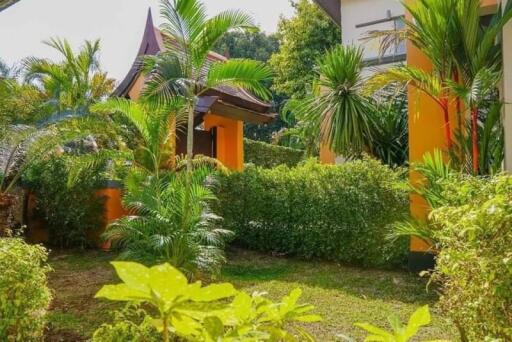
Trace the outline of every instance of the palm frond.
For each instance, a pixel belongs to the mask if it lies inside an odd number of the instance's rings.
[[[249,90],[264,99],[268,99],[270,96],[270,92],[264,83],[272,79],[273,73],[271,69],[262,62],[245,59],[232,59],[225,62],[221,62],[213,63],[209,68],[206,80],[206,88],[212,88],[220,86],[231,86],[238,87]]]

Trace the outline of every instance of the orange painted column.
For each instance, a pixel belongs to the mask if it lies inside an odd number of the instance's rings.
[[[410,85],[408,91],[409,136],[409,163],[422,162],[424,154],[433,152],[437,149],[446,151],[447,145],[444,129],[444,122],[442,108],[433,100]],[[414,67],[429,71],[432,69],[431,63],[411,42],[407,42],[407,64]],[[428,214],[430,209],[426,202],[418,195],[412,194],[410,198],[410,207],[412,216],[419,219],[425,219]],[[412,237],[410,245],[411,252],[425,252],[431,249],[429,245],[418,239]],[[411,171],[410,176],[410,182],[415,185],[423,183],[423,179],[418,173]],[[452,110],[450,114],[450,120],[452,129],[457,127],[456,111]],[[407,3],[412,4],[416,0],[408,0]],[[407,13],[406,18],[410,21],[410,17]]]
[[[239,171],[243,170],[244,164],[243,130],[243,121],[236,120],[213,114],[207,114],[204,118],[204,125],[206,130],[209,130],[215,127],[217,128],[217,136],[216,140],[217,154],[217,159],[230,169]]]

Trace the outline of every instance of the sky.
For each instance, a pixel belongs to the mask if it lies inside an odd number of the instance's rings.
[[[51,37],[67,38],[74,47],[78,47],[86,40],[101,39],[101,65],[110,76],[120,81],[125,76],[136,56],[142,36],[148,8],[152,9],[155,24],[159,25],[159,0],[21,0],[20,2],[0,13],[0,58],[8,64],[12,64],[28,56],[35,56],[56,59],[57,55],[41,42]],[[266,32],[275,32],[280,15],[290,17],[293,12],[289,0],[203,0],[210,16],[227,9],[240,9],[252,15],[258,25]]]

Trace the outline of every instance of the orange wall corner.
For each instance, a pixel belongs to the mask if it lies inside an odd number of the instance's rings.
[[[217,159],[230,169],[240,171],[244,169],[244,157],[243,134],[243,121],[236,120],[213,114],[207,114],[204,118],[204,125],[206,130],[209,130],[215,127],[217,128],[217,139],[216,143],[217,149]]]

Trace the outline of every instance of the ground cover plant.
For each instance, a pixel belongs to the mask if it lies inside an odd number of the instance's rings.
[[[336,166],[319,164],[313,160],[294,168],[283,166],[272,169],[248,167],[243,171],[220,176],[217,191],[218,202],[216,208],[220,216],[224,217],[224,226],[236,233],[236,244],[252,249],[297,256],[304,258],[318,258],[362,265],[381,266],[401,265],[404,261],[407,251],[406,242],[402,240],[393,241],[385,240],[388,233],[387,225],[402,219],[407,213],[408,194],[399,171],[394,171],[375,160],[367,159]]]
[[[407,321],[416,309],[426,304],[430,304],[433,320],[431,325],[420,331],[418,338],[425,340],[440,338],[455,339],[457,332],[454,326],[449,323],[436,306],[437,297],[432,289],[427,291],[426,282],[413,275],[397,271],[364,270],[325,262],[310,263],[297,260],[270,256],[241,250],[233,250],[228,255],[228,261],[217,281],[231,283],[238,289],[250,293],[257,291],[267,292],[270,299],[278,300],[295,288],[300,287],[303,292],[303,301],[315,305],[315,312],[323,317],[323,321],[309,325],[308,330],[320,341],[334,340],[335,336],[341,333],[353,337],[358,341],[366,338],[366,333],[352,324],[359,322],[367,322],[391,331],[387,318],[396,312],[401,321]],[[123,304],[93,299],[98,290],[105,284],[120,282],[109,262],[114,259],[116,255],[95,251],[57,251],[49,260],[54,271],[50,276],[50,287],[56,292],[49,316],[50,323],[46,338],[51,341],[63,340],[84,341],[92,337],[93,333],[104,323],[110,324],[113,320],[113,312],[123,308]]]

